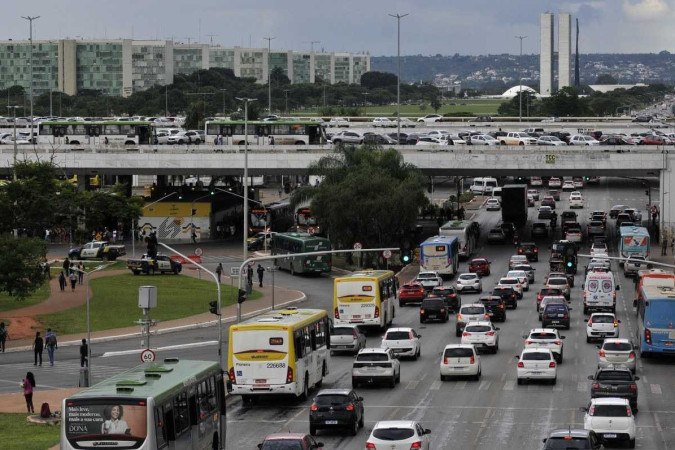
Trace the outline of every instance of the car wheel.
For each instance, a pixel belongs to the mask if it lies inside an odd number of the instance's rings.
[[[475,381],[479,381],[479,380],[481,376],[481,372],[480,371],[475,375],[473,376],[473,380]]]
[[[311,436],[315,436],[317,432],[317,430],[315,426],[310,425],[309,429],[309,433]]]
[[[392,376],[390,381],[389,383],[389,387],[394,388],[396,384],[396,377],[394,376]]]
[[[493,354],[496,354],[498,352],[499,348],[499,344],[497,343],[493,348]]]
[[[300,397],[301,400],[303,401],[307,400],[308,396],[309,389],[308,380],[308,375],[306,372],[305,377],[305,378],[303,386],[303,391]]]
[[[635,448],[635,439],[630,439],[628,443],[628,448]]]
[[[559,359],[558,364],[562,364],[563,362],[563,353],[562,350],[559,356]]]
[[[400,299],[399,301],[399,307],[403,307],[404,305],[404,304]]]
[[[519,378],[517,380],[517,384],[520,385],[522,385],[524,380]]]
[[[461,330],[456,330],[456,337],[460,337],[462,333]]]
[[[350,432],[352,436],[356,436],[358,432],[359,428],[359,423],[355,419],[350,429]]]
[[[518,308],[518,303],[516,302],[514,302],[513,307],[514,310]]]
[[[586,338],[586,342],[589,343],[591,343],[592,340],[591,339],[588,335]]]
[[[400,370],[399,372],[396,376],[396,382],[397,384],[400,383]]]
[[[441,374],[440,376],[440,380],[442,381],[446,381],[447,377],[446,379],[446,376]]]
[[[552,385],[556,385],[557,381],[557,375],[551,382]]]
[[[359,384],[358,381],[354,378],[352,378],[352,388],[358,388]]]
[[[358,422],[358,426],[361,428],[363,428],[365,426],[365,422],[364,413],[362,413],[361,417]]]

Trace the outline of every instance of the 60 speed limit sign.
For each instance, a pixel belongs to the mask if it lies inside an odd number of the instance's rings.
[[[146,349],[144,350],[143,350],[140,356],[141,358],[141,362],[154,362],[155,360],[155,352],[150,349]]]

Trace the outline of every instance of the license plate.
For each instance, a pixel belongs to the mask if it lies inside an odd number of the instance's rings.
[[[361,317],[361,315],[353,315],[352,317],[355,319],[360,319]]]
[[[338,423],[338,421],[336,420],[326,420],[325,423],[327,425],[337,425]]]
[[[392,349],[392,352],[395,353],[399,353],[403,351],[402,349]]]
[[[531,371],[531,374],[536,375],[542,374],[542,372],[540,371]]]
[[[434,319],[438,317],[434,314],[435,315],[429,315],[429,318]]]
[[[255,379],[254,382],[256,384],[265,384],[267,380],[265,379]]]
[[[617,434],[609,433],[607,434],[602,435],[606,438],[617,438]]]
[[[672,339],[670,340],[675,339],[675,331],[670,331],[669,334],[669,338]]]

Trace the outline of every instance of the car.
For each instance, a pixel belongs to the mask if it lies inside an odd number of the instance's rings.
[[[544,445],[543,450],[558,450],[563,449],[568,450],[599,450],[602,446],[602,441],[592,430],[580,429],[574,429],[570,427],[569,428],[555,429],[550,432],[548,437],[543,439]]]
[[[560,335],[557,329],[551,328],[534,328],[536,329],[531,329],[529,333],[522,336],[525,340],[525,344],[524,348],[544,348],[548,349],[552,352],[555,359],[558,364],[562,363],[564,355],[563,341],[566,337]]]
[[[410,357],[416,360],[418,359],[421,353],[421,345],[420,340],[421,336],[413,328],[407,327],[400,327],[396,328],[389,328],[385,333],[381,342],[381,348],[390,349],[396,357]]]
[[[600,182],[600,177],[598,176],[592,176],[587,178],[587,184],[599,184]]]
[[[456,284],[456,288],[458,292],[474,291],[481,293],[482,291],[482,282],[479,275],[475,273],[463,273],[458,276]]]
[[[562,272],[550,271],[547,277],[547,278],[556,277],[563,277],[567,279],[570,288],[573,288],[575,285],[574,274],[573,274]]]
[[[517,384],[522,385],[525,381],[538,380],[548,381],[552,384],[556,384],[557,378],[557,364],[551,350],[547,348],[524,348],[521,352],[519,356],[515,356],[518,360],[517,365]]]
[[[584,206],[584,201],[583,197],[581,193],[577,191],[573,191],[570,195],[569,200],[569,207],[572,208],[583,208]]]
[[[260,232],[255,235],[247,239],[247,249],[250,251],[257,251],[263,249],[270,249],[272,241],[273,236],[273,232]]]
[[[564,239],[570,242],[577,243],[577,244],[583,242],[583,234],[581,228],[578,226],[568,226],[564,233]]]
[[[518,299],[523,299],[523,286],[519,278],[511,277],[503,277],[499,279],[497,286],[502,287],[500,286],[505,286],[513,288],[517,295]]]
[[[554,201],[560,201],[561,199],[561,191],[556,189],[549,189],[547,192],[547,196],[553,197]]]
[[[490,244],[494,244],[498,243],[502,244],[506,243],[506,235],[502,229],[498,227],[489,230],[487,236],[487,242]]]
[[[570,329],[570,314],[571,308],[567,304],[553,303],[549,303],[543,308],[542,315],[542,327],[545,328],[562,327],[566,329]]]
[[[623,269],[625,277],[633,277],[637,276],[638,272],[645,269],[650,269],[653,267],[644,256],[630,256],[630,258],[623,261]]]
[[[563,292],[562,289],[556,288],[549,288],[545,287],[541,288],[536,297],[536,310],[539,311],[539,306],[544,297],[549,296],[563,296]]]
[[[638,223],[636,224],[640,225],[642,221],[642,212],[635,208],[625,208],[623,212],[629,214],[633,222]]]
[[[449,311],[456,313],[459,309],[461,305],[461,297],[459,292],[454,287],[449,285],[448,286],[440,286],[434,287],[428,296],[441,298],[445,303]]]
[[[402,128],[415,128],[416,126],[416,122],[413,122],[413,121],[406,117],[402,117],[399,119],[394,119],[394,123]]]
[[[619,326],[620,320],[617,319],[615,313],[603,312],[598,313],[592,313],[586,324],[586,342],[589,343],[593,340],[599,339],[601,340],[607,337],[612,338],[619,338]]]
[[[363,138],[363,144],[380,145],[394,145],[399,144],[397,140],[387,135],[384,135],[372,133],[364,133]]]
[[[557,288],[562,290],[564,297],[569,300],[570,296],[570,286],[567,277],[561,276],[549,276],[546,280],[544,287],[549,288]]]
[[[590,220],[587,226],[587,234],[589,238],[596,235],[605,235],[605,223],[599,220]]]
[[[556,177],[551,177],[548,182],[548,186],[551,188],[561,188],[562,184],[562,182],[560,178]]]
[[[180,145],[187,144],[199,144],[204,141],[201,135],[198,130],[191,130],[189,131],[181,131],[175,134],[168,137],[167,142],[168,145],[176,144]]]
[[[540,208],[543,207],[549,207],[552,209],[550,210],[555,210],[556,206],[556,200],[551,196],[544,196],[541,201],[540,206],[541,204]]]
[[[549,225],[551,221],[547,222],[539,220],[532,223],[531,230],[531,236],[534,240],[534,238],[543,238],[548,237],[549,233]],[[537,258],[535,261],[538,261],[538,255]]]
[[[644,137],[639,143],[639,145],[670,145],[674,142],[672,140],[664,136],[651,134]]]
[[[556,136],[545,135],[539,137],[536,142],[537,145],[550,146],[563,146],[567,144]]]
[[[479,145],[496,146],[500,145],[500,141],[491,136],[486,134],[480,134],[478,135],[472,135],[469,141],[471,145]]]
[[[356,325],[350,324],[340,324],[333,327],[330,334],[330,351],[331,355],[338,352],[350,352],[356,354],[362,349],[366,347],[366,337]]]
[[[591,258],[593,258],[599,255],[608,255],[608,247],[606,243],[602,242],[603,243],[597,242],[592,242],[590,250],[590,254]]]
[[[430,124],[434,123],[439,122],[443,119],[442,115],[435,114],[431,114],[423,117],[418,118],[417,121],[419,123]]]
[[[638,386],[636,382],[641,377],[634,376],[630,369],[623,366],[615,365],[609,365],[597,369],[594,375],[587,376],[592,381],[591,388],[591,398],[597,398],[616,397],[625,398],[629,401],[631,408],[634,412],[638,412]]]
[[[522,242],[518,244],[516,250],[518,255],[526,255],[527,261],[536,262],[538,261],[539,249],[535,242]]]
[[[543,205],[538,208],[537,219],[538,220],[550,221],[554,213],[553,208],[550,208],[552,207],[547,205]]]
[[[528,263],[528,259],[526,255],[522,254],[515,254],[517,255],[513,255],[509,258],[508,267],[509,270],[513,270],[516,265],[526,264]]]
[[[434,287],[443,285],[443,281],[440,275],[435,271],[420,271],[415,280],[423,286],[426,291],[431,291]]]
[[[539,201],[540,197],[539,190],[535,189],[531,189],[527,190],[527,195],[531,195],[534,199],[535,201]]]
[[[492,197],[488,198],[485,204],[487,212],[488,211],[498,211],[501,209],[501,205],[499,199],[495,197]]]
[[[276,121],[280,120],[280,117],[278,115],[274,114],[266,114],[268,115],[264,115],[261,119],[263,121],[269,122]]]
[[[332,117],[328,122],[327,126],[330,127],[335,127],[339,128],[341,127],[348,128],[350,125],[349,121],[347,118],[339,117]]]
[[[487,313],[491,321],[496,322],[506,322],[506,304],[501,296],[495,296],[489,295],[487,296],[482,296],[479,300],[486,308]]]
[[[634,225],[632,219],[632,217],[627,213],[621,212],[616,216],[615,223],[616,228],[617,232],[621,226],[630,226]]]
[[[440,377],[441,381],[445,381],[452,377],[467,376],[471,376],[474,380],[478,381],[482,375],[481,360],[474,346],[470,344],[448,344],[444,349],[440,364]]]
[[[511,222],[502,222],[498,224],[498,227],[502,229],[503,230],[506,237],[506,239],[513,239],[517,232],[517,230],[515,224]]]
[[[266,436],[263,442],[258,444],[257,448],[261,450],[295,449],[296,450],[310,450],[324,447],[323,442],[317,442],[312,436],[301,433],[296,433],[285,432],[281,433],[276,433]]]
[[[599,145],[599,141],[588,135],[572,135],[568,141],[568,145],[573,145],[592,146]]]
[[[562,191],[565,192],[570,191],[574,191],[575,188],[574,183],[573,181],[564,181],[562,187]]]
[[[636,428],[634,416],[629,403],[625,398],[602,398],[592,399],[587,407],[581,409],[585,412],[584,419],[584,429],[593,430],[605,443],[612,442],[627,442],[629,448],[635,448],[635,444]]]
[[[537,303],[538,319],[540,322],[542,319],[543,311],[547,305],[553,303],[562,304],[566,304],[567,301],[564,296],[559,296],[544,296],[541,301]]]
[[[517,309],[518,306],[517,301],[518,296],[516,292],[512,287],[506,286],[495,286],[492,291],[491,296],[500,296],[505,303],[506,307],[510,307],[512,309]]]
[[[605,338],[601,345],[599,345],[597,368],[612,366],[623,366],[627,368],[634,374],[636,370],[636,350],[631,340],[623,338]]]
[[[590,216],[590,220],[596,220],[601,221],[606,224],[608,214],[604,211],[598,210],[592,212]]]
[[[623,212],[626,207],[627,206],[623,205],[619,204],[620,205],[615,205],[610,208],[609,213],[609,218],[610,218],[615,220],[619,213]]]
[[[388,128],[391,127],[395,127],[397,126],[396,122],[393,121],[388,118],[384,117],[377,117],[373,119],[372,124],[373,127],[384,127]]]
[[[421,303],[426,295],[426,290],[422,284],[416,281],[411,281],[411,282],[404,284],[399,290],[398,296],[399,300],[399,306],[402,307],[410,303]]]
[[[461,340],[461,344],[468,344],[472,345],[477,349],[484,349],[490,351],[495,355],[499,349],[499,332],[500,328],[494,326],[492,322],[488,320],[480,321],[469,322],[465,327],[462,333]]]
[[[530,285],[534,283],[535,279],[535,271],[536,269],[529,264],[518,264],[512,269],[515,271],[523,271],[527,275],[528,285]]]
[[[420,323],[424,323],[430,320],[435,320],[443,322],[447,322],[449,318],[449,311],[443,299],[436,297],[427,297],[421,302],[419,313],[419,319]]]
[[[520,270],[513,269],[506,273],[505,277],[510,278],[517,278],[523,288],[523,291],[529,291],[529,276],[527,272]]]
[[[341,428],[349,430],[350,434],[354,436],[358,433],[359,429],[364,427],[364,411],[363,398],[357,394],[354,390],[346,389],[322,389],[314,398],[309,410],[309,431],[312,436],[316,435],[318,430],[329,428],[330,429]]]
[[[573,181],[575,189],[583,189],[584,187],[584,181],[583,177],[573,177],[572,181]]]
[[[352,368],[352,388],[356,388],[362,383],[374,384],[379,383],[387,383],[392,389],[400,380],[400,363],[394,355],[392,350],[388,348],[364,348],[357,353]]]
[[[490,261],[485,258],[475,258],[470,261],[468,267],[469,273],[475,273],[482,277],[483,276],[489,276],[491,272],[490,271]]]
[[[427,136],[421,135],[417,140],[415,144],[415,145],[420,146],[436,145],[440,145],[444,146],[448,144],[447,140],[441,138],[429,136]]]
[[[543,186],[543,181],[541,177],[537,176],[532,176],[530,179],[530,186],[534,187],[535,186]]]
[[[534,207],[535,205],[535,201],[534,197],[529,194],[527,196],[527,201],[528,207]]]
[[[386,449],[389,450],[407,450],[412,449],[429,450],[430,446],[428,435],[432,432],[428,429],[423,428],[419,422],[404,420],[391,420],[389,421],[380,421],[375,424],[365,445],[366,450]]]
[[[461,306],[456,316],[456,337],[460,337],[467,323],[474,321],[480,321],[489,320],[486,308],[482,303],[474,303]]]
[[[330,140],[333,144],[337,145],[344,144],[362,144],[364,139],[362,135],[356,132],[352,131],[340,131],[334,135]]]

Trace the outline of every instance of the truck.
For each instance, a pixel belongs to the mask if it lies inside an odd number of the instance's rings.
[[[145,254],[139,259],[129,259],[127,262],[127,268],[135,275],[143,274],[168,273],[179,274],[182,270],[182,264],[169,258],[168,256],[160,254],[153,258]]]
[[[504,135],[499,138],[501,145],[513,145],[511,146],[520,145],[535,145],[537,140],[538,139],[534,137],[525,132],[508,132],[505,137]]]
[[[511,222],[520,227],[526,223],[528,215],[527,185],[523,184],[512,184],[503,186],[501,199],[502,209],[502,220],[505,222]]]
[[[81,246],[70,248],[68,252],[68,256],[71,260],[102,259],[110,261],[115,261],[118,257],[126,254],[125,246],[112,244],[106,241],[91,241]]]

